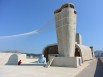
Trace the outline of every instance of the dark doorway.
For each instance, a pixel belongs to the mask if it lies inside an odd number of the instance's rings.
[[[46,60],[48,63],[48,54],[58,54],[58,46],[56,45],[52,45],[54,46],[49,46],[45,49],[43,53],[44,55],[45,58],[46,56]]]
[[[80,57],[80,53],[78,48],[75,48],[75,57]]]

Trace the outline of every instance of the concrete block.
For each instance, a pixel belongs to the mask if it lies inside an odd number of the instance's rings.
[[[55,66],[66,67],[74,67],[78,68],[76,67],[81,66],[82,62],[81,57],[68,57],[56,56],[58,57],[54,57],[54,59],[51,65],[51,66]],[[56,55],[49,55],[49,59],[50,59],[54,56]]]

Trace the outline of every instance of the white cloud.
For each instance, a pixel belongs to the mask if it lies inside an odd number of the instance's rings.
[[[38,33],[38,30],[35,30],[30,32],[19,34],[7,36],[0,36],[0,39],[7,38],[17,37],[29,35],[33,35]]]

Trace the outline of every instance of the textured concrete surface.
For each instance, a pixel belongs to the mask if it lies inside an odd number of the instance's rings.
[[[82,56],[83,61],[93,59],[92,52],[89,46],[77,44],[75,44],[76,46],[77,49],[78,47],[80,54],[81,58]]]
[[[62,66],[73,67],[79,67],[82,63],[81,57],[61,57],[57,56],[59,57],[54,57],[54,59],[51,65],[52,66],[61,66],[64,67]],[[52,59],[54,55],[50,54],[52,55],[49,55],[49,60],[51,60]]]
[[[103,62],[99,59],[97,60],[96,60],[91,63],[90,64],[89,66],[84,69],[81,73],[74,77],[103,77]]]
[[[74,57],[75,42],[76,28],[76,14],[74,12],[74,8],[68,7],[61,9],[61,11],[60,12],[55,14],[56,29],[58,42],[58,48],[59,54],[64,56],[67,57]],[[69,3],[68,5],[70,5]]]
[[[73,77],[81,71],[86,67],[88,66],[88,62],[86,63],[84,63],[81,67],[77,68],[62,67],[54,67],[44,68],[42,65],[38,64],[40,65],[34,64],[24,64],[20,66],[19,66],[13,65],[15,66],[9,65],[4,66],[6,65],[4,65],[0,66],[0,77]]]

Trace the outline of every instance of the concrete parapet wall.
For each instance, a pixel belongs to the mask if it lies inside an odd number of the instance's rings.
[[[69,67],[76,67],[76,68],[82,64],[81,57],[54,57],[54,59],[51,65],[52,66],[56,66]],[[54,56],[49,55],[49,60]]]
[[[22,63],[25,62],[26,58],[26,54],[13,53],[0,53],[0,65],[16,65],[20,59],[22,62]]]

